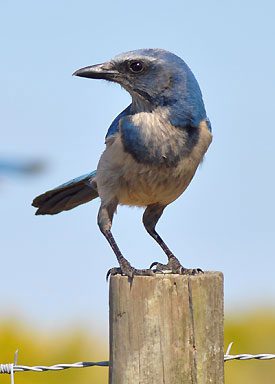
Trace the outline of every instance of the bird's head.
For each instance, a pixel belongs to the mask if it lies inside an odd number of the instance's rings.
[[[118,83],[130,93],[134,104],[146,110],[151,110],[158,107],[167,107],[175,110],[175,114],[185,115],[185,119],[194,120],[202,120],[205,116],[205,111],[199,86],[193,74],[188,66],[181,58],[170,52],[160,49],[143,49],[120,54],[110,61],[82,68],[73,73],[76,76],[97,79],[103,79]]]

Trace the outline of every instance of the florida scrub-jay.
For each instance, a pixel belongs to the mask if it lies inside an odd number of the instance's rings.
[[[155,272],[163,272],[169,269],[172,273],[189,274],[199,273],[200,269],[188,269],[183,267],[156,231],[155,227],[166,206],[178,198],[188,186],[205,154],[212,139],[210,122],[207,117],[200,88],[192,72],[183,60],[174,54],[161,49],[142,49],[118,55],[111,61],[79,69],[73,75],[95,79],[103,79],[118,83],[130,93],[133,102],[115,118],[106,135],[106,147],[100,159],[96,170],[66,183],[35,198],[32,205],[37,207],[36,215],[55,214],[70,209],[98,197],[101,201],[98,217],[98,225],[116,255],[119,267],[110,269],[109,274],[121,273],[130,277],[134,275],[150,275],[154,273],[151,269],[134,269],[122,254],[111,232],[113,216],[118,205],[146,207],[143,216],[143,223],[148,233],[156,240],[168,257],[167,265],[156,262],[152,264]]]

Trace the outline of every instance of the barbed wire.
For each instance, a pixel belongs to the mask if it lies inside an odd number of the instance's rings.
[[[0,374],[10,374],[13,372],[17,372],[30,371],[37,372],[52,371],[56,371],[73,368],[83,368],[95,366],[102,367],[109,367],[109,361],[101,361],[99,362],[79,362],[68,364],[58,364],[47,366],[41,365],[37,366],[15,365],[14,363],[10,364],[0,364]],[[268,360],[275,359],[275,354],[240,354],[236,355],[226,354],[224,356],[224,361],[239,360],[253,360],[251,359],[260,360]]]
[[[224,361],[237,360],[250,360],[254,359],[259,360],[268,360],[275,359],[275,354],[254,354],[256,355],[248,354],[240,354],[238,355],[224,355]]]
[[[83,368],[95,366],[99,366],[103,367],[109,366],[109,361],[102,361],[100,362],[79,362],[68,364],[57,364],[49,366],[40,365],[38,366],[31,366],[10,364],[0,364],[0,373],[4,373],[9,374],[13,371],[13,372],[32,371],[36,372],[51,371],[55,371],[67,369],[72,368]]]
[[[70,364],[57,364],[49,366],[40,365],[38,366],[17,365],[18,355],[18,349],[14,356],[14,363],[0,364],[0,374],[10,374],[11,378],[11,384],[14,384],[14,373],[17,372],[30,371],[34,372],[57,371],[73,368],[83,368],[95,366],[102,367],[107,367],[110,365],[109,361],[91,362],[78,362]],[[230,352],[233,342],[231,342],[228,347],[226,352],[224,356],[224,362],[228,361],[237,360],[253,360],[251,359],[260,360],[268,360],[275,359],[275,354],[245,354],[231,355]]]
[[[228,346],[227,350],[224,356],[224,361],[237,360],[250,360],[254,359],[259,360],[268,360],[275,359],[275,354],[245,354],[231,355],[230,353],[231,347],[232,349],[233,342],[230,342]]]

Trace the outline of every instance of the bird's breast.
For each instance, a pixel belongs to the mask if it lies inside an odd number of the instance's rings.
[[[140,206],[145,206],[156,203],[168,204],[175,200],[186,188],[190,182],[211,141],[211,134],[208,129],[206,123],[202,122],[198,130],[198,136],[195,143],[190,151],[179,159],[176,164],[169,166],[157,162],[149,163],[139,161],[130,153],[125,150],[125,145],[122,134],[118,134],[109,140],[106,149],[102,155],[98,165],[96,180],[99,194],[103,202],[107,203],[114,198],[118,199],[120,204]]]
[[[143,112],[130,116],[123,117],[120,121],[120,132],[123,145],[125,151],[133,156],[136,161],[143,164],[152,165],[158,165],[169,167],[176,166],[182,158],[186,156],[192,149],[198,139],[198,128],[190,127],[181,128],[173,126],[169,121],[168,112],[162,109],[160,111],[151,113]]]

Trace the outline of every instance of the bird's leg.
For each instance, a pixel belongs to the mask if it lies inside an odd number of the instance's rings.
[[[171,271],[172,273],[181,274],[194,275],[203,271],[199,269],[190,269],[184,268],[156,231],[155,227],[164,210],[165,206],[157,204],[152,204],[147,207],[144,213],[143,218],[143,223],[148,233],[154,238],[164,251],[168,258],[168,264],[163,264],[156,262],[151,264],[150,268],[155,267],[155,272],[161,272],[165,273],[165,271]]]
[[[119,268],[113,268],[108,271],[107,276],[107,280],[110,275],[121,274],[126,275],[131,278],[135,275],[152,275],[155,273],[150,269],[143,269],[141,270],[133,268],[128,261],[122,254],[111,232],[112,221],[114,213],[117,207],[118,201],[114,200],[107,205],[101,205],[98,215],[98,224],[101,231],[109,243],[111,247],[117,258],[119,264]]]

